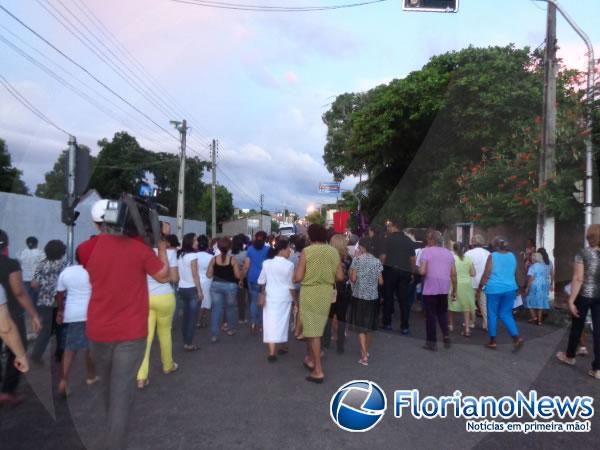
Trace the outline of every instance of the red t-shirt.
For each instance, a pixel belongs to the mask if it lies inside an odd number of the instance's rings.
[[[146,337],[148,332],[148,323],[149,301],[146,275],[154,275],[163,268],[163,263],[150,248],[137,240],[122,236],[101,235],[84,242],[77,249],[80,262],[88,272],[92,288],[92,293],[88,308],[86,331],[88,338],[97,342],[115,342],[141,339]]]

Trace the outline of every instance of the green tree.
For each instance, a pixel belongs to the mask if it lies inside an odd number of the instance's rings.
[[[280,227],[279,222],[275,220],[271,220],[271,231],[272,233],[276,233],[279,232]]]
[[[45,174],[45,181],[37,185],[35,195],[38,197],[57,200],[63,200],[65,193],[65,172],[68,149],[64,149],[57,159],[52,169]],[[79,147],[85,149],[89,154],[90,150],[86,145],[79,145]],[[91,159],[92,169],[92,174],[96,158],[92,157]]]
[[[490,157],[489,150],[505,152],[503,158],[514,157],[523,152],[524,137],[518,130],[530,129],[528,139],[536,141],[534,119],[541,114],[543,80],[540,53],[508,46],[509,47],[470,48],[433,57],[422,69],[411,73],[406,77],[375,88],[364,94],[345,94],[338,97],[323,119],[328,128],[324,157],[328,170],[335,175],[352,175],[367,173],[366,189],[368,193],[361,208],[380,221],[392,216],[400,216],[413,226],[441,225],[476,216],[479,211],[473,211],[459,201],[467,187],[457,181],[469,168]],[[578,154],[582,149],[572,133],[581,131],[574,126],[563,132],[570,136],[559,141],[560,151],[565,157],[560,168],[563,174],[579,164],[576,158],[566,156]],[[566,72],[559,82],[558,102],[567,114],[577,115],[580,102],[577,92],[569,89],[569,79]],[[528,217],[535,217],[535,194],[528,204],[509,203]],[[571,177],[560,177],[555,189],[565,189]],[[503,218],[502,211],[488,208],[485,213]],[[530,149],[532,156],[530,164],[536,174],[537,155]],[[492,180],[499,174],[491,170],[482,172]],[[469,184],[469,189],[478,190],[487,186]],[[565,190],[557,204],[566,205]],[[503,208],[510,205],[502,201]]]
[[[216,221],[218,226],[224,222],[230,220],[233,216],[234,209],[233,204],[233,196],[224,186],[218,185],[216,188],[216,210],[217,216]],[[204,190],[199,198],[197,206],[199,213],[199,217],[207,222],[207,230],[210,234],[212,207],[212,186],[205,186]]]
[[[157,202],[167,207],[171,215],[176,214],[180,161],[177,155],[161,152],[163,153],[151,153],[148,157],[147,170],[154,175],[154,182],[159,192],[157,198]],[[199,207],[199,203],[193,199],[201,198],[205,190],[205,185],[202,181],[203,172],[209,163],[201,161],[198,157],[188,158],[186,160],[185,196],[185,217],[191,219],[201,219],[203,212]]]
[[[305,220],[310,224],[315,224],[324,225],[325,223],[325,219],[321,213],[321,212],[317,210],[312,212],[305,217]]]
[[[26,185],[22,179],[22,171],[12,165],[12,159],[10,154],[3,139],[0,139],[0,191],[5,192],[12,192],[12,193],[29,195],[29,191]]]
[[[104,198],[115,198],[124,193],[136,193],[139,183],[146,178],[149,165],[153,162],[151,152],[142,148],[134,137],[125,132],[116,132],[111,141],[105,138],[97,142],[100,149],[93,174],[90,181],[90,188],[94,189]]]

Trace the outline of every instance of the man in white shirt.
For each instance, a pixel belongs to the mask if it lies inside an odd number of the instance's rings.
[[[32,235],[26,238],[26,248],[20,252],[17,258],[21,266],[23,281],[26,289],[32,300],[35,306],[37,302],[37,291],[34,291],[31,287],[31,283],[36,265],[44,258],[44,254],[42,250],[38,248],[38,239]]]
[[[465,255],[470,257],[473,263],[475,270],[475,275],[472,279],[472,285],[474,289],[478,288],[485,269],[485,268],[490,252],[483,248],[485,241],[482,235],[477,234],[472,237],[471,244],[473,248],[465,253]],[[485,294],[482,291],[478,305],[483,318],[482,328],[487,331],[487,307]]]

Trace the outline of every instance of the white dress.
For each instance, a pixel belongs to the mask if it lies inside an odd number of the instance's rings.
[[[201,309],[211,309],[211,303],[210,290],[212,282],[212,279],[207,277],[207,270],[211,260],[212,260],[213,256],[207,252],[197,252],[197,262],[198,270],[202,292],[204,297],[201,303]]]
[[[282,257],[277,256],[273,259],[265,260],[257,283],[261,285],[266,285],[266,303],[263,309],[263,341],[266,343],[283,343],[288,341],[290,315],[292,300],[290,290],[295,289],[292,281],[294,269],[293,263]]]

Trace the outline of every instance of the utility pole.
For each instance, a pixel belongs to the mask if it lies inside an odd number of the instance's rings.
[[[184,223],[185,191],[185,182],[186,160],[186,147],[187,123],[185,119],[182,122],[176,121],[169,122],[179,131],[181,139],[180,158],[180,164],[178,185],[177,208],[177,216],[176,220],[177,236],[180,242],[182,241],[184,233]]]
[[[67,203],[70,208],[74,208],[76,192],[76,145],[76,138],[70,135],[68,143],[69,148],[68,153],[67,191]],[[67,249],[67,256],[68,264],[72,264],[74,259],[74,224],[75,216],[72,221],[69,221],[67,228],[67,241],[66,245]]]
[[[557,10],[580,37],[584,41],[587,48],[588,65],[587,80],[587,90],[586,101],[587,105],[586,118],[586,130],[585,145],[586,149],[585,168],[585,178],[584,183],[585,187],[584,200],[584,237],[588,227],[592,224],[593,218],[593,159],[594,161],[593,150],[592,132],[593,122],[593,111],[595,92],[595,75],[594,71],[595,67],[594,49],[591,41],[588,35],[579,27],[565,10],[558,4],[557,0],[534,0],[537,1],[544,1],[550,5],[554,6]]]
[[[557,74],[556,55],[556,25],[557,9],[555,4],[548,2],[547,17],[547,27],[546,44],[544,60],[544,91],[542,121],[543,125],[542,136],[542,146],[539,164],[539,181],[541,187],[555,176],[556,134],[556,119],[557,115],[556,100],[556,78]],[[544,247],[552,261],[554,260],[553,253],[555,242],[555,220],[546,210],[544,204],[540,203],[538,207],[538,217],[536,235],[536,241],[537,247]]]
[[[264,194],[261,193],[260,196],[260,227],[259,227],[261,231],[264,231],[263,224],[263,214],[264,198]]]
[[[216,172],[217,168],[217,141],[213,138],[211,148],[211,156],[212,178],[212,185],[211,208],[211,237],[214,238],[216,237],[217,228],[216,211],[216,188],[217,176]]]

